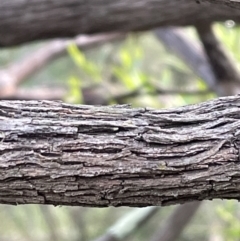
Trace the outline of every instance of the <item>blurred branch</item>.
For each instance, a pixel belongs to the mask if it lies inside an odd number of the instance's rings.
[[[96,239],[95,241],[117,241],[126,239],[129,236],[135,232],[143,225],[145,225],[148,220],[153,217],[153,215],[160,209],[157,207],[145,207],[147,208],[136,209],[127,214],[119,220],[112,226],[110,227],[104,235]]]
[[[30,55],[28,55],[23,59],[17,63],[12,64],[5,69],[0,70],[0,98],[9,98],[9,96],[14,96],[17,91],[17,86],[26,80],[33,75],[38,71],[43,68],[52,61],[62,55],[66,54],[66,50],[69,45],[73,43],[79,47],[83,49],[91,48],[93,47],[110,41],[123,39],[127,35],[119,33],[114,33],[110,34],[102,34],[89,36],[85,35],[81,35],[71,40],[54,40],[48,43],[44,46]]]
[[[138,0],[126,1],[121,1],[121,4],[117,1],[102,0],[101,2],[94,0],[73,0],[69,1],[63,0],[55,0],[54,2],[47,0],[33,0],[29,1],[5,0],[0,6],[0,46],[11,46],[31,41],[63,37],[72,37],[78,34],[110,32],[111,31],[136,31],[168,26],[180,26],[193,25],[197,22],[214,21],[222,21],[230,19],[240,22],[239,9],[230,8],[226,6],[218,4],[197,4],[198,0],[185,0],[181,1],[177,0],[141,0],[140,4]]]
[[[10,95],[10,94],[3,99],[7,100],[64,100],[64,98],[67,98],[68,94],[68,90],[67,88],[55,87],[33,87],[29,88],[17,88],[14,94]],[[84,103],[90,105],[106,105],[109,103],[110,97],[109,98],[110,94],[109,92],[108,94],[102,85],[94,85],[87,87],[83,87],[81,91],[83,95]]]
[[[201,204],[201,202],[192,202],[190,203],[189,203],[177,206],[173,212],[166,220],[162,226],[153,236],[151,240],[152,241],[172,241],[176,240],[190,221],[198,209]]]
[[[124,93],[111,97],[111,99],[113,99],[119,103],[123,102],[125,99],[145,95],[153,95],[151,96],[158,95],[175,95],[179,94],[186,95],[205,95],[211,93],[211,91],[209,90],[202,90],[204,91],[198,90],[186,90],[172,89],[166,90],[168,89],[162,89],[157,87],[153,87],[156,88],[155,90],[147,91],[144,90],[144,87],[142,87],[138,88],[138,89]]]
[[[180,58],[195,74],[205,81],[209,88],[218,94],[221,94],[216,86],[217,81],[209,63],[204,51],[201,46],[200,43],[189,38],[189,35],[186,34],[185,30],[179,28],[171,27],[166,28],[158,28],[155,32],[157,37],[164,45],[168,49],[174,54]]]
[[[50,241],[56,241],[61,240],[59,235],[57,231],[57,227],[56,220],[53,216],[52,214],[49,206],[45,206],[41,205],[39,207],[41,211],[43,218],[45,222],[46,231],[48,238],[46,238]]]
[[[20,233],[23,241],[31,241],[33,240],[33,236],[31,232],[29,231],[27,219],[28,221],[30,216],[31,218],[32,216],[32,212],[31,208],[25,208],[17,212],[16,211],[13,207],[7,205],[3,205],[5,206],[2,206],[1,212],[3,212],[3,210],[10,219],[13,225],[13,230],[16,230],[16,232]],[[23,214],[21,216],[21,212],[22,210]],[[15,238],[12,240],[16,240]],[[33,225],[33,220],[32,223]],[[1,239],[2,241],[2,236]]]
[[[182,60],[185,64],[191,68],[194,73],[204,80],[211,90],[215,92],[218,96],[229,95],[239,93],[240,84],[239,79],[238,73],[235,67],[225,52],[223,48],[214,35],[209,24],[208,28],[206,22],[204,26],[197,25],[197,29],[205,49],[201,46],[199,42],[195,41],[194,39],[190,39],[188,35],[182,29],[169,27],[170,28],[160,28],[154,31],[156,35],[167,48]]]
[[[77,233],[76,236],[72,241],[84,241],[88,240],[87,224],[88,225],[89,225],[86,221],[86,219],[87,213],[86,213],[88,209],[86,208],[82,208],[76,207],[78,208],[72,208],[69,210],[69,214],[73,223],[74,227],[73,228],[76,232]]]
[[[10,94],[3,99],[12,100],[38,100],[42,99],[49,100],[62,100],[65,95],[66,95],[67,91],[65,89],[57,87],[52,88],[46,87],[32,87],[31,89],[27,88],[17,88],[12,95]]]
[[[238,71],[234,63],[230,57],[222,44],[216,37],[212,29],[211,23],[207,23],[203,24],[199,24],[195,25],[197,32],[202,43],[212,69],[217,81],[217,85],[221,92],[221,95],[232,95],[240,93],[240,76]]]

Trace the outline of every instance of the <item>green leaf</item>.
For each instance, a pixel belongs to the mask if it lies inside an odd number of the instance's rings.
[[[101,72],[97,66],[92,62],[88,61],[83,53],[83,52],[80,51],[76,44],[72,44],[68,46],[68,52],[77,66],[84,71],[86,75],[92,79],[93,81],[98,82],[101,80]]]
[[[124,68],[129,69],[132,67],[132,62],[133,62],[130,55],[129,51],[128,51],[124,48],[122,48],[120,52],[120,57],[121,63]]]
[[[72,103],[83,103],[83,98],[81,84],[81,80],[73,76],[71,76],[68,80],[68,88],[69,90],[66,97],[65,97],[67,102]]]
[[[123,68],[119,67],[113,67],[113,72],[114,76],[118,78],[124,85],[128,90],[132,90],[135,89],[135,84],[132,78],[129,74],[130,73],[125,72],[125,70]]]

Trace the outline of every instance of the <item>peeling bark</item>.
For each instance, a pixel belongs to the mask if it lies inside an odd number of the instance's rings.
[[[0,46],[11,46],[31,41],[45,39],[64,37],[71,37],[85,33],[99,33],[116,31],[119,32],[136,31],[150,29],[162,26],[179,25],[177,26],[193,25],[197,23],[220,21],[231,19],[239,22],[240,18],[239,9],[235,9],[221,4],[209,4],[216,1],[192,0],[123,0],[118,1],[106,0],[67,0],[34,0],[30,1],[8,0],[1,0],[0,7]],[[201,5],[196,3],[201,1]]]
[[[167,205],[191,201],[217,198],[234,199],[240,200],[240,179],[239,144],[240,122],[240,96],[221,98],[195,105],[166,110],[156,110],[148,108],[131,108],[125,105],[121,106],[100,107],[77,105],[72,105],[60,102],[46,101],[0,101],[0,203],[13,204],[26,204],[31,203],[42,204],[91,206],[99,207],[112,206],[132,206]]]

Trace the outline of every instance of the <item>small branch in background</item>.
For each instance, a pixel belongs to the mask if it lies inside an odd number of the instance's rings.
[[[85,241],[89,240],[88,237],[89,232],[87,230],[87,225],[90,225],[86,222],[86,218],[88,214],[88,209],[86,208],[75,207],[71,207],[70,211],[69,209],[69,214],[73,223],[74,227],[72,227],[76,232],[77,233],[74,239],[70,239],[73,241]]]
[[[64,96],[65,96],[67,92],[65,89],[57,87],[52,88],[46,87],[32,87],[31,89],[27,88],[18,88],[13,92],[15,93],[10,93],[3,99],[12,100],[39,100],[43,99],[48,100],[62,100]]]
[[[109,41],[119,40],[125,38],[126,34],[120,33],[112,33],[110,34],[102,34],[89,36],[85,35],[81,35],[71,40],[66,40],[60,39],[51,41],[41,48],[33,53],[27,56],[19,62],[13,64],[9,66],[5,69],[0,70],[0,98],[9,98],[10,96],[14,96],[18,86],[23,82],[43,68],[52,61],[62,55],[66,54],[66,50],[69,45],[73,43],[79,47],[83,49],[89,48],[105,43]]]
[[[17,88],[13,94],[10,94],[3,99],[8,100],[59,100],[64,100],[64,98],[68,95],[68,91],[67,88],[55,87],[49,88],[51,87],[32,87],[31,89],[27,88]],[[110,98],[107,96],[109,96],[104,89],[103,86],[99,85],[93,85],[95,86],[85,87],[81,90],[83,95],[84,103],[90,105],[107,105]]]
[[[30,219],[28,218],[31,217],[32,217],[32,213],[33,213],[31,208],[27,208],[24,210],[24,214],[23,216],[21,215],[12,208],[8,205],[3,205],[5,206],[2,206],[1,212],[4,212],[6,216],[11,217],[11,221],[12,225],[11,227],[13,231],[14,229],[16,233],[20,233],[21,235],[22,241],[31,241],[34,239],[33,232],[29,232],[28,227],[29,229],[28,222],[25,221]],[[9,236],[6,241],[10,241],[11,240]],[[16,236],[14,236],[12,240],[16,240]],[[20,237],[18,239],[19,241],[21,240]],[[1,239],[2,241],[2,236]]]
[[[162,42],[164,46],[168,49],[175,55],[181,59],[195,74],[205,81],[210,89],[218,94],[220,94],[216,86],[217,81],[206,56],[204,51],[199,42],[189,38],[189,35],[182,29],[174,27],[168,27],[166,28],[159,28],[154,31],[157,38]]]
[[[39,207],[43,218],[44,220],[46,230],[48,235],[47,240],[51,241],[55,241],[60,240],[60,236],[57,230],[57,225],[56,220],[52,213],[51,214],[51,210],[49,206],[40,205]]]
[[[200,206],[202,202],[193,202],[181,205],[177,207],[176,207],[172,214],[167,218],[162,227],[158,230],[156,232],[153,236],[151,240],[152,241],[172,241],[176,240],[190,221]]]
[[[208,23],[199,25],[201,24],[195,26],[200,39],[202,43],[204,48],[213,72],[215,76],[217,81],[217,85],[222,95],[232,95],[240,93],[240,76],[238,71],[234,63],[226,51],[224,47],[221,43],[216,37],[212,29],[211,23]]]
[[[96,239],[95,241],[118,241],[126,239],[128,237],[135,232],[142,226],[146,224],[153,216],[155,214],[156,214],[159,209],[159,207],[145,207],[147,208],[136,209],[132,211],[123,217],[119,220],[112,226],[110,227],[104,235]]]
[[[144,87],[131,91],[122,93],[114,96],[112,96],[104,90],[104,86],[100,85],[95,85],[93,86],[85,87],[81,90],[83,95],[84,103],[90,105],[107,105],[112,99],[119,103],[123,103],[126,99],[131,98],[138,97],[144,95],[150,95],[154,96],[159,95],[175,95],[179,94],[186,95],[206,95],[211,93],[210,89],[201,91],[199,90],[187,90],[171,89],[167,90],[161,89],[156,87],[156,89],[152,91],[144,91]],[[56,87],[32,87],[31,89],[27,88],[17,88],[14,93],[15,94],[10,94],[3,99],[9,100],[39,100],[43,99],[48,100],[62,100],[66,97],[68,93],[66,88]]]
[[[144,91],[144,87],[140,88],[138,88],[138,89],[124,93],[111,97],[112,100],[113,98],[116,102],[121,103],[126,99],[128,98],[132,98],[144,95],[149,95],[153,96],[160,95],[179,95],[177,94],[186,95],[206,95],[211,93],[211,91],[209,90],[202,90],[204,91],[198,90],[188,90],[170,89],[169,90],[158,88],[156,86],[155,90],[149,91]]]

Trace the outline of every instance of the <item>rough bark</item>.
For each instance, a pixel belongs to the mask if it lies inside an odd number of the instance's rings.
[[[0,101],[0,107],[0,175],[0,203],[17,204],[37,203],[43,204],[91,206],[133,206],[166,205],[213,198],[240,199],[239,133],[240,123],[240,96],[221,98],[201,104],[166,110],[157,110],[145,108],[133,109],[127,106],[99,107],[66,104],[61,102],[43,101]]]
[[[240,21],[239,9],[232,8],[219,4],[213,5],[207,2],[203,2],[200,4],[193,0],[130,0],[113,1],[111,0],[90,0],[86,1],[82,0],[51,0],[34,0],[30,1],[8,0],[1,0],[0,7],[0,46],[10,46],[35,40],[63,37],[72,37],[84,33],[94,33],[114,31],[133,31],[150,29],[156,27],[174,25],[192,25],[196,23],[218,21],[232,19],[236,21]]]

